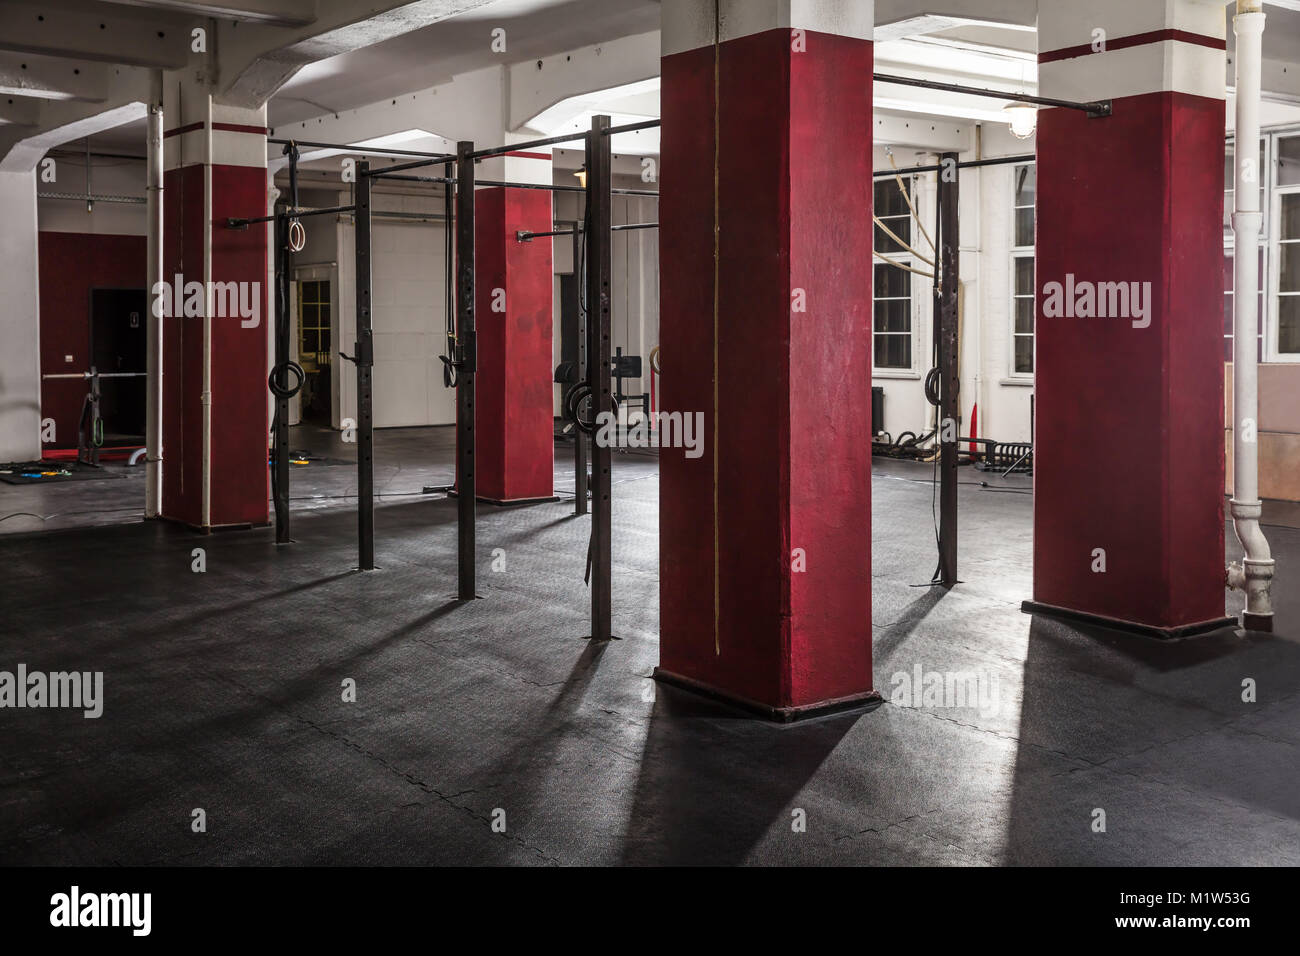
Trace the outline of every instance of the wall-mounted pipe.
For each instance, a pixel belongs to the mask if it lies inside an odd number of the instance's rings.
[[[213,296],[212,279],[213,186],[212,179],[213,147],[213,96],[208,90],[204,96],[205,104],[203,182],[203,278],[205,294],[202,345],[202,391],[201,395],[202,417],[201,461],[201,529],[206,532],[211,529],[212,372],[212,314]]]
[[[1236,133],[1233,230],[1235,236],[1233,318],[1234,342],[1234,424],[1234,492],[1230,507],[1236,534],[1245,554],[1242,565],[1230,564],[1226,574],[1227,585],[1245,592],[1247,604],[1240,620],[1246,630],[1273,631],[1273,611],[1270,592],[1275,566],[1268,543],[1260,526],[1261,506],[1258,484],[1258,362],[1257,358],[1259,269],[1257,252],[1262,223],[1259,192],[1261,171],[1259,158],[1262,40],[1265,21],[1261,0],[1239,0],[1233,24],[1236,37]]]

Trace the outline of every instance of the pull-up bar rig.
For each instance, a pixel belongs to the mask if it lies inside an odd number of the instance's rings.
[[[277,399],[274,444],[277,543],[289,543],[288,401],[301,385],[301,369],[289,360],[288,278],[294,250],[289,239],[291,224],[306,216],[353,212],[355,227],[357,337],[353,355],[339,354],[357,366],[358,551],[361,570],[374,569],[373,506],[373,351],[371,205],[373,179],[443,183],[456,188],[445,195],[447,227],[455,227],[455,293],[448,289],[448,305],[456,308],[456,323],[448,335],[452,356],[446,359],[457,391],[458,555],[458,600],[476,598],[475,378],[477,370],[474,257],[474,193],[476,185],[586,193],[588,198],[587,233],[591,266],[586,272],[587,302],[595,303],[594,320],[585,323],[586,359],[579,370],[592,394],[592,421],[612,411],[611,376],[611,231],[656,228],[658,223],[611,224],[612,194],[658,196],[655,191],[613,188],[611,136],[660,126],[659,120],[613,127],[608,116],[596,116],[589,131],[476,150],[472,141],[459,141],[455,155],[270,138],[267,142],[282,145],[289,159],[290,201],[270,216],[227,218],[227,228],[242,229],[257,223],[275,222],[276,326],[276,363],[267,382]],[[591,638],[608,641],[612,635],[611,489],[611,449],[593,442],[591,486],[594,513],[587,565],[591,574]],[[358,161],[354,204],[317,209],[299,209],[296,177],[301,145],[363,156],[415,156],[419,159],[373,170],[366,158]],[[578,141],[584,142],[587,174],[585,187],[475,180],[475,161],[516,151]],[[441,177],[400,176],[403,171],[443,164],[448,175]],[[587,483],[582,436],[577,443],[579,492]],[[575,235],[577,230],[518,234],[519,242],[550,235]],[[287,376],[295,367],[300,380],[291,390]]]

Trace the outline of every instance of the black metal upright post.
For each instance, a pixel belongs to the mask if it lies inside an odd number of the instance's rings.
[[[373,325],[372,302],[371,181],[368,161],[358,162],[355,189],[355,239],[356,329],[355,360],[357,379],[358,552],[360,570],[374,570],[373,481]]]
[[[473,600],[476,596],[476,575],[475,388],[477,356],[475,316],[475,174],[472,142],[460,141],[457,150],[456,241],[457,285],[457,334],[456,338],[457,390],[458,580],[458,600]]]
[[[282,207],[274,218],[275,337],[274,341],[275,367],[281,377],[275,384],[280,390],[275,396],[275,407],[273,443],[274,497],[277,545],[291,543],[291,534],[289,507],[290,497],[289,434],[289,397],[288,393],[290,350],[289,284],[288,275],[289,263],[288,234],[289,216]]]
[[[940,582],[945,588],[957,584],[958,526],[958,460],[960,428],[959,389],[959,323],[958,318],[959,270],[958,154],[947,153],[942,156],[938,185],[940,286],[938,301],[940,397]]]
[[[611,518],[611,447],[599,441],[600,427],[612,410],[611,379],[611,227],[612,223],[611,180],[611,138],[605,131],[610,127],[610,117],[602,115],[593,117],[586,145],[587,182],[591,213],[585,240],[587,244],[587,379],[591,386],[593,419],[597,426],[596,438],[591,442],[592,482],[592,640],[611,639],[612,595]]]
[[[583,231],[586,225],[588,205],[584,196],[584,211],[574,231],[572,242],[573,261],[578,285],[577,336],[577,381],[585,381],[587,376],[587,318],[582,303],[585,297],[587,269],[580,248],[585,250]],[[588,444],[585,432],[574,426],[575,460],[575,516],[588,514],[589,477],[588,472]]]

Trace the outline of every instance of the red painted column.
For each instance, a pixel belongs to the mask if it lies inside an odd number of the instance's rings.
[[[163,517],[202,529],[268,523],[267,324],[272,321],[267,285],[267,233],[262,225],[236,230],[225,226],[226,218],[266,215],[266,111],[213,106],[209,131],[208,93],[196,85],[170,76],[165,84],[167,128],[164,135],[164,281],[168,288],[152,296],[163,317]],[[204,395],[205,282],[212,283],[209,395]],[[206,508],[204,491],[205,397],[210,404],[208,487]],[[211,215],[205,215],[205,178],[211,176]],[[182,123],[176,117],[200,117]]]
[[[1225,27],[1222,5],[1183,0],[1158,5],[1109,0],[1084,6],[1063,0],[1044,0],[1039,11],[1040,89],[1044,95],[1073,100],[1113,99],[1113,117],[1096,119],[1063,108],[1040,111],[1038,141],[1034,602],[1031,606],[1107,618],[1139,630],[1168,635],[1216,627],[1224,622],[1224,482],[1222,322]],[[1097,28],[1105,30],[1103,52],[1095,42]]]
[[[549,236],[522,242],[516,237],[519,231],[548,232],[552,227],[551,194],[543,190],[491,187],[475,192],[475,254],[478,361],[476,427],[477,487],[479,499],[503,504],[554,498],[554,436],[552,368],[552,316],[553,294],[552,245]]]
[[[704,416],[699,457],[686,448],[660,448],[661,679],[686,684],[785,719],[871,699],[870,451],[860,425],[870,417],[872,4],[821,5],[842,35],[743,3],[723,3],[723,32],[715,46],[713,4],[680,0],[664,4],[662,165],[665,181],[660,204],[662,411]]]

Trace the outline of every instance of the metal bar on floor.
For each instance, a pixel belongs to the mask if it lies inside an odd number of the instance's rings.
[[[589,311],[587,335],[588,381],[591,385],[594,435],[600,435],[600,425],[612,411],[611,378],[611,348],[612,260],[610,234],[612,222],[611,179],[612,170],[610,120],[606,114],[593,117],[586,144],[586,162],[591,216],[586,235],[588,268],[587,301]],[[612,637],[611,474],[611,448],[593,436],[592,446],[591,635],[592,640],[608,640]]]
[[[373,356],[371,182],[367,174],[369,163],[363,160],[358,165],[358,174],[355,185],[355,251],[356,315],[357,336],[354,359],[357,377],[358,552],[360,570],[374,570],[373,477]]]
[[[957,177],[940,175],[938,187],[939,236],[939,312],[940,478],[940,525],[939,560],[940,582],[945,588],[958,584],[958,460],[959,410],[958,399],[959,377],[958,348],[959,325],[958,306],[959,280],[959,186]],[[947,153],[941,158],[944,164],[956,162],[958,153]]]
[[[456,342],[457,386],[458,600],[473,600],[476,596],[476,561],[475,400],[475,383],[477,360],[475,301],[475,185],[472,141],[460,141],[457,152],[456,234],[457,288],[457,329]]]

